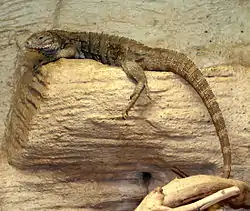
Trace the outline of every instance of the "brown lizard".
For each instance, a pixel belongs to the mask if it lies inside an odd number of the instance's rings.
[[[122,37],[100,33],[86,32],[70,32],[58,30],[37,32],[30,36],[26,42],[26,48],[38,51],[44,55],[44,59],[35,66],[35,71],[42,65],[56,60],[60,58],[70,58],[93,59],[104,64],[121,67],[128,77],[137,83],[134,91],[130,97],[130,101],[125,109],[123,113],[123,119],[127,117],[129,111],[136,102],[144,89],[149,98],[149,91],[144,70],[153,71],[170,71],[184,78],[194,89],[199,95],[206,106],[214,124],[220,142],[224,165],[223,172],[223,177],[229,177],[231,168],[231,153],[228,135],[223,116],[215,97],[208,83],[201,72],[191,60],[184,54],[169,49],[153,48],[144,45],[134,40]]]

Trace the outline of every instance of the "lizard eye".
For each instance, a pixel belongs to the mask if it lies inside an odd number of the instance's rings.
[[[39,38],[40,40],[44,38],[42,37],[41,35]]]

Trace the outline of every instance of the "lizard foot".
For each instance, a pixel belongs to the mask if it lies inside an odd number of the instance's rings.
[[[125,120],[128,116],[128,111],[124,111],[122,114],[122,118]]]

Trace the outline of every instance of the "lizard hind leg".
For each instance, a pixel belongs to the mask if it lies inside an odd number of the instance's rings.
[[[143,90],[147,91],[146,92],[147,97],[150,99],[149,89],[146,76],[144,71],[142,67],[136,62],[132,61],[123,61],[121,64],[123,71],[125,72],[129,79],[133,80],[136,84],[136,86],[131,96],[130,97],[130,101],[124,110],[122,114],[123,119],[126,119],[128,115],[129,110],[132,108],[140,96]]]

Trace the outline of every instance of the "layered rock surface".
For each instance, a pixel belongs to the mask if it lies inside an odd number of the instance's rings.
[[[129,114],[128,119],[124,120],[120,116],[127,103],[134,87],[120,68],[112,68],[91,60],[73,60],[62,59],[42,67],[40,74],[34,74],[30,71],[26,71],[19,81],[9,116],[4,145],[6,150],[9,163],[22,171],[31,173],[29,184],[38,185],[32,178],[40,177],[47,187],[49,181],[43,181],[45,176],[57,186],[64,182],[66,186],[79,184],[78,193],[71,189],[59,191],[59,195],[72,194],[72,201],[67,199],[61,206],[101,208],[105,210],[132,210],[149,189],[153,188],[157,185],[163,185],[173,178],[174,174],[170,170],[172,166],[177,166],[189,174],[220,174],[222,165],[222,160],[219,142],[213,125],[206,109],[196,92],[182,79],[172,73],[164,72],[146,72],[151,92],[151,102],[143,92],[138,102]],[[226,118],[232,114],[229,106],[224,106],[225,102],[230,102],[234,91],[233,86],[239,86],[243,89],[249,77],[248,72],[240,67],[220,66],[203,70],[204,74],[215,93],[221,106],[229,130],[236,125],[235,118]],[[232,175],[236,177],[244,161],[247,166],[249,152],[241,153],[240,159],[236,159],[237,150],[247,150],[245,143],[246,139],[229,133],[232,145],[233,159]],[[73,195],[81,200],[73,204]],[[30,195],[25,195],[26,200],[31,200]],[[243,133],[248,134],[248,130],[243,128]],[[43,206],[47,199],[37,206]],[[244,93],[239,99],[245,99]],[[244,116],[237,115],[243,121]],[[33,191],[29,190],[29,194],[34,195]],[[23,183],[28,182],[22,177]],[[63,203],[56,199],[58,204]],[[54,191],[50,188],[47,192]],[[93,194],[97,197],[94,201]],[[55,200],[53,195],[50,200]],[[240,105],[244,108],[244,102]]]

